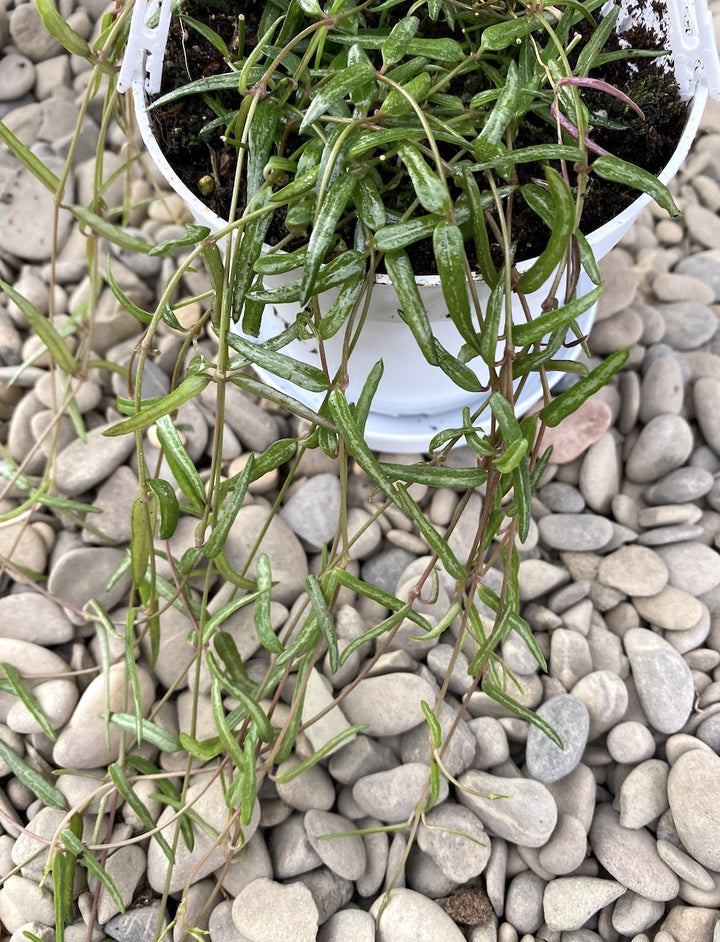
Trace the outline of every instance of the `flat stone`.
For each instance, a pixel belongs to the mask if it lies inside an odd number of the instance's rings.
[[[567,464],[582,454],[592,444],[597,441],[606,433],[612,422],[612,412],[609,406],[598,397],[590,397],[576,411],[554,427],[547,428],[543,437],[544,448],[553,445],[552,462],[558,464]]]
[[[461,788],[458,792],[458,800],[478,816],[490,833],[525,847],[539,847],[546,843],[553,831],[557,822],[557,807],[551,794],[543,784],[525,778],[499,776],[471,769],[459,778]]]
[[[580,929],[599,910],[610,904],[625,892],[625,887],[616,881],[587,876],[558,877],[547,884],[543,899],[543,909],[547,926],[552,930],[565,932]]]
[[[285,885],[266,879],[259,879],[250,884],[238,895],[233,903],[233,920],[236,926],[250,942],[286,942],[291,939],[301,942],[315,942],[318,923],[318,910],[309,889],[298,882]]]
[[[491,842],[481,821],[470,809],[452,802],[447,802],[432,808],[426,815],[418,830],[418,846],[432,858],[435,863],[448,878],[459,883],[464,883],[481,873],[487,865],[491,851]]]
[[[667,792],[667,782],[669,767],[667,763],[658,759],[648,759],[632,769],[623,782],[620,789],[620,823],[625,827],[636,829],[645,826],[660,816],[668,807]]]
[[[425,721],[420,704],[423,700],[428,703],[434,702],[435,692],[431,684],[419,675],[401,672],[362,679],[342,700],[342,711],[351,724],[367,723],[366,736],[389,736],[409,730]],[[391,711],[386,708],[388,703],[394,704]]]
[[[701,596],[720,585],[720,554],[713,548],[697,541],[690,541],[658,547],[656,551],[668,569],[670,585],[696,596]]]
[[[612,524],[607,518],[591,513],[581,514],[550,514],[541,518],[538,522],[539,535],[542,542],[550,549],[574,551],[593,551],[601,549],[611,538],[613,533]]]
[[[520,562],[518,577],[519,579],[521,601],[526,602],[541,597],[569,581],[569,576],[566,569],[541,559],[527,559]]]
[[[56,483],[58,488],[65,496],[74,497],[85,493],[104,481],[116,468],[124,463],[136,447],[133,435],[126,435],[107,437],[103,433],[111,423],[87,431],[86,440],[77,439],[59,453],[56,465]]]
[[[712,211],[699,204],[691,204],[686,207],[684,215],[684,221],[689,233],[695,241],[710,249],[720,248],[720,222],[716,214]]]
[[[618,763],[633,765],[650,758],[654,755],[656,747],[655,741],[647,726],[635,720],[629,720],[618,724],[608,732],[606,744],[611,757]]]
[[[680,365],[674,356],[663,356],[653,360],[644,375],[641,383],[639,417],[642,423],[646,424],[653,418],[665,413],[670,414],[678,414],[682,411],[684,396],[684,379]]]
[[[288,781],[276,783],[278,795],[286,804],[295,809],[304,812],[314,809],[328,811],[332,806],[335,800],[335,791],[333,783],[327,771],[322,765],[317,764],[308,768]],[[300,761],[297,756],[292,755],[278,766],[278,774],[288,771],[297,765]]]
[[[391,890],[388,897],[377,899],[369,911],[377,921],[375,942],[423,942],[433,940],[445,942],[465,942],[465,936],[458,926],[437,903],[418,892],[404,888],[396,888]]]
[[[44,675],[67,674],[70,670],[68,663],[57,654],[41,645],[19,639],[0,637],[0,662],[6,662],[17,669],[21,674],[32,674],[33,680],[27,682],[31,688],[44,681]]]
[[[0,248],[14,256],[29,262],[44,262],[50,258],[53,250],[53,221],[54,207],[52,193],[28,170],[22,166],[9,176],[0,189],[0,202],[3,206],[3,226],[0,232]],[[60,248],[65,243],[71,227],[71,215],[66,211],[61,211],[58,217],[57,241]],[[62,173],[63,161],[45,154],[42,161],[56,174]],[[71,176],[65,193],[67,202],[73,202],[74,187]],[[37,42],[41,33],[48,35],[42,26],[33,40]]]
[[[655,481],[684,464],[692,451],[693,443],[693,436],[687,421],[679,415],[663,414],[653,417],[643,428],[627,459],[625,467],[626,478],[637,483],[647,483]]]
[[[322,861],[310,844],[302,814],[292,814],[271,829],[268,838],[268,849],[272,866],[269,878],[285,879],[294,878],[321,865]]]
[[[112,880],[125,907],[129,908],[136,889],[146,869],[146,855],[143,849],[135,844],[119,848],[108,857],[105,863],[105,869]],[[97,915],[98,923],[103,925],[121,911],[104,886],[99,891]],[[90,878],[89,887],[94,893],[99,882],[96,878]]]
[[[625,715],[628,705],[628,695],[626,685],[620,677],[610,670],[600,669],[587,674],[579,680],[571,689],[572,696],[582,701],[586,706],[589,716],[588,740],[592,741],[618,723]]]
[[[584,701],[570,695],[561,695],[547,700],[536,712],[559,736],[563,744],[563,749],[559,748],[547,735],[534,725],[529,728],[526,749],[526,759],[528,772],[534,778],[542,782],[555,781],[565,776],[577,766],[581,759],[587,740],[589,728],[589,714]]]
[[[717,815],[718,802],[720,798],[720,757],[705,749],[688,751],[680,756],[672,766],[668,780],[668,799],[676,828],[685,849],[698,863],[714,871],[720,870],[720,821]]]
[[[696,380],[693,389],[693,399],[695,407],[696,419],[705,440],[712,449],[716,455],[720,455],[720,418],[717,410],[720,409],[720,380],[712,377],[702,377]]]
[[[707,304],[713,303],[715,299],[715,291],[705,280],[676,272],[663,272],[657,275],[652,284],[653,293],[658,300],[670,302],[681,301],[695,301]]]
[[[362,835],[352,835],[323,839],[323,835],[344,833],[355,830],[353,822],[341,815],[313,809],[305,813],[304,823],[310,844],[326,866],[340,876],[353,881],[363,874],[366,868],[367,860]]]
[[[601,560],[598,571],[598,580],[604,585],[609,586],[631,596],[653,596],[660,592],[668,583],[668,570],[662,558],[653,549],[635,545],[625,545]]]
[[[561,813],[558,817],[558,822],[549,841],[539,850],[538,859],[540,866],[554,876],[563,875],[573,872],[581,865],[587,854],[587,830],[579,819],[572,815]]]
[[[664,733],[675,733],[683,727],[691,712],[695,695],[692,673],[680,654],[665,640],[650,630],[642,628],[632,628],[625,634],[623,642],[630,661],[631,670],[637,693],[648,721],[653,728]]]
[[[466,721],[457,717],[457,711],[448,704],[444,702],[436,713],[439,721],[443,743],[443,764],[449,774],[456,777],[468,768],[473,765],[476,751],[476,741]],[[403,763],[420,762],[430,765],[432,752],[427,726],[421,724],[403,734],[401,744],[401,756]]]
[[[634,268],[624,264],[618,264],[612,252],[598,264],[605,283],[598,305],[597,320],[602,321],[622,311],[631,304],[637,292],[639,284],[638,275]]]
[[[608,873],[624,886],[638,894],[652,900],[664,901],[673,899],[677,894],[679,887],[679,879],[660,858],[657,852],[653,836],[645,828],[633,829],[625,828],[620,823],[618,814],[608,803],[597,806],[589,836],[591,847],[600,863]]]
[[[13,638],[40,645],[52,646],[62,644],[72,639],[74,634],[74,628],[59,605],[38,592],[20,592],[3,596],[0,600],[0,624],[2,624],[2,633],[5,638]]]
[[[176,841],[176,863],[172,866],[156,841],[151,842],[148,847],[147,879],[153,889],[159,893],[164,892],[167,880],[168,892],[177,894],[188,882],[197,883],[225,864],[232,855],[238,852],[239,848],[230,846],[228,835],[228,822],[233,810],[227,808],[223,784],[218,776],[211,780],[195,780],[188,790],[187,799],[201,819],[224,837],[214,838],[197,826],[193,825],[194,839],[193,850],[189,850],[181,838]],[[177,815],[173,807],[166,807],[157,822],[169,844],[173,846],[177,829],[177,821],[170,821]],[[244,840],[248,843],[257,829],[260,818],[260,807],[257,801],[250,821],[243,829]]]
[[[590,336],[589,343],[591,352],[595,354],[606,355],[639,342],[643,332],[643,322],[639,315],[630,307],[626,307],[610,318],[596,321]]]
[[[391,748],[382,741],[377,741],[360,733],[355,739],[349,742],[332,755],[328,767],[329,771],[334,780],[343,784],[352,784],[364,775],[379,771],[384,771],[398,764],[397,757]]]
[[[108,765],[118,759],[122,734],[120,727],[106,721],[105,714],[108,709],[114,712],[134,712],[131,705],[126,702],[128,679],[125,663],[117,663],[110,666],[106,679],[102,673],[95,677],[80,698],[67,725],[62,729],[53,750],[53,760],[60,768],[92,769]],[[147,717],[154,698],[154,679],[139,665],[136,669],[143,715]]]
[[[290,497],[281,510],[280,516],[311,552],[319,552],[325,544],[331,543],[335,535],[339,516],[341,499],[339,478],[334,474],[327,473],[312,476],[297,490]]]
[[[275,516],[267,527],[268,516],[266,508],[260,505],[246,505],[241,508],[226,542],[225,551],[230,563],[236,571],[243,571],[259,536],[264,532],[257,553],[266,553],[270,561],[273,581],[272,597],[276,601],[289,605],[297,599],[303,590],[308,571],[307,557],[300,541],[284,521]],[[247,568],[247,576],[251,579],[255,578],[257,554]]]
[[[550,643],[550,675],[559,680],[565,689],[569,689],[585,675],[591,672],[593,667],[590,649],[587,639],[577,631],[563,628],[559,628],[552,632]]]
[[[120,913],[112,917],[103,928],[106,935],[118,942],[140,942],[147,939],[162,935],[168,924],[168,916],[163,912],[161,916],[162,904],[158,902]]]
[[[51,595],[67,604],[69,617],[77,625],[85,622],[82,611],[91,598],[100,602],[110,612],[127,594],[130,587],[130,572],[125,572],[110,589],[107,588],[112,578],[125,559],[126,553],[123,549],[108,547],[80,547],[65,553],[54,563],[49,576],[48,587]]]
[[[677,905],[672,908],[661,925],[660,934],[664,932],[676,942],[714,942],[720,934],[717,909],[706,907]]]
[[[693,350],[701,346],[713,337],[718,327],[717,317],[712,308],[705,304],[695,301],[677,301],[679,302],[657,304],[658,308],[665,324],[664,342],[677,350]]]
[[[676,631],[690,629],[699,621],[703,613],[703,606],[694,596],[682,589],[678,589],[671,585],[667,585],[658,594],[651,596],[635,596],[632,601],[639,615],[653,625],[664,630]]]
[[[693,466],[688,466],[677,469],[644,489],[643,498],[646,503],[654,505],[667,504],[678,504],[696,501],[707,494],[712,488],[714,480],[713,474],[701,467]]]
[[[353,882],[345,879],[332,872],[329,868],[322,866],[314,870],[301,874],[296,882],[306,887],[310,892],[318,912],[318,923],[323,924],[333,914],[340,909],[346,907],[353,896],[354,890]]]
[[[648,929],[662,917],[665,908],[662,902],[649,900],[628,889],[625,894],[617,900],[612,913],[612,927],[622,935],[632,938]]]
[[[31,60],[25,56],[10,51],[0,61],[0,101],[13,101],[20,98],[32,89],[35,81],[35,69]]]
[[[53,896],[47,888],[39,886],[34,880],[28,879],[18,874],[8,876],[0,891],[0,918],[5,929],[10,932],[15,932],[23,925],[34,919],[48,925],[54,925]]]
[[[375,816],[388,823],[399,823],[409,818],[428,784],[430,772],[429,766],[422,763],[408,763],[386,771],[374,773],[360,778],[351,789],[353,798],[366,814]],[[447,779],[441,778],[439,801],[443,801],[448,793]]]
[[[715,885],[713,878],[707,870],[679,847],[667,840],[658,839],[657,844],[658,853],[663,861],[678,875],[680,879],[687,882],[705,892],[713,892]]]
[[[530,871],[524,871],[513,877],[508,886],[505,897],[504,918],[519,933],[527,934],[537,932],[543,922],[543,896],[546,885],[546,881],[537,874]]]
[[[580,473],[579,486],[581,494],[590,510],[607,516],[610,512],[613,498],[618,494],[620,483],[620,466],[617,446],[615,438],[612,432],[608,432],[589,447],[583,459]]]
[[[539,489],[537,495],[547,509],[554,513],[578,514],[583,512],[586,507],[585,500],[579,489],[568,483],[553,480]]]
[[[55,679],[37,685],[33,690],[33,694],[53,730],[61,729],[68,721],[78,700],[79,694],[75,682],[71,680]],[[27,707],[21,701],[17,701],[11,708],[7,717],[7,725],[16,732],[24,734],[39,733],[43,731],[41,726]]]
[[[320,927],[317,938],[317,942],[347,942],[351,940],[355,942],[375,942],[375,921],[369,913],[359,909],[342,909],[332,915],[329,920]]]

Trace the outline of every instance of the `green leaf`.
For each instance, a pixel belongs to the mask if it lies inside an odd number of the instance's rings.
[[[151,256],[170,256],[175,249],[193,246],[205,239],[210,235],[211,231],[208,227],[195,224],[185,224],[185,234],[175,238],[170,239],[149,247],[147,254]]]
[[[227,540],[228,536],[246,496],[249,483],[252,479],[254,457],[251,453],[243,469],[234,479],[234,485],[231,496],[217,521],[213,526],[212,532],[203,549],[204,554],[209,558],[215,558],[223,549]]]
[[[230,679],[221,669],[213,653],[209,651],[206,656],[208,665],[213,676],[213,689],[223,686],[231,696],[238,700],[241,707],[251,719],[257,729],[259,737],[266,742],[272,742],[275,738],[275,732],[268,718],[260,706],[247,691]],[[227,720],[223,712],[223,721],[227,727]],[[237,744],[234,736],[230,730],[232,739]],[[238,764],[242,768],[242,758]]]
[[[47,806],[61,810],[66,810],[68,806],[65,796],[58,790],[48,783],[43,776],[29,765],[8,745],[0,739],[0,757],[8,766],[17,779]]]
[[[187,734],[181,731],[179,737],[182,748],[192,756],[199,759],[203,762],[207,762],[215,758],[222,752],[224,747],[220,737],[214,737],[199,741],[191,737]]]
[[[45,316],[29,301],[20,294],[10,285],[0,279],[0,287],[8,297],[16,304],[23,314],[32,330],[42,341],[48,349],[54,361],[62,370],[70,375],[75,375],[79,369],[77,361],[61,336],[50,320]]]
[[[157,435],[170,469],[182,492],[196,510],[203,513],[207,499],[204,486],[194,463],[188,454],[173,421],[166,413],[158,418],[156,424]],[[197,377],[204,380],[206,377]]]
[[[271,350],[262,344],[256,344],[236,334],[232,341],[232,347],[249,363],[253,363],[273,374],[287,380],[300,387],[313,392],[324,392],[329,386],[330,382],[328,376],[319,368],[303,362],[285,354]]]
[[[138,720],[140,724],[142,740],[149,743],[162,751],[171,753],[181,751],[180,743],[176,735],[151,721],[125,712],[112,712],[109,717],[110,721],[125,731],[135,736]]]
[[[381,467],[390,479],[403,481],[409,483],[419,483],[438,488],[454,488],[463,490],[482,486],[487,481],[487,472],[480,468],[455,468],[444,465],[413,464],[409,465],[381,462]]]
[[[286,784],[299,776],[331,754],[343,744],[355,738],[355,736],[368,728],[368,724],[356,724],[346,728],[313,751],[312,755],[287,769],[277,775],[275,781],[281,784]]]
[[[5,662],[0,662],[0,667],[5,675],[13,693],[27,709],[49,739],[53,742],[57,740],[57,736],[49,720],[43,711],[37,699],[23,681],[19,673],[13,665]]]
[[[138,588],[144,584],[148,566],[153,547],[154,531],[154,522],[151,518],[153,509],[147,499],[139,497],[134,500],[131,511],[130,520],[131,537],[129,546],[131,561],[131,572],[133,585]]]
[[[258,593],[251,593],[234,599],[225,604],[204,623],[202,633],[202,642],[203,646],[208,644],[216,630],[230,617],[238,610],[252,603],[256,600]]]
[[[98,879],[120,912],[125,914],[125,907],[121,896],[113,880],[91,851],[83,845],[81,841],[72,831],[66,829],[61,832],[60,839],[67,849],[78,858],[82,858],[82,862],[90,874]]]
[[[549,167],[545,167],[545,175],[553,201],[553,221],[547,243],[537,260],[520,278],[518,284],[519,291],[530,293],[539,289],[551,277],[568,250],[575,227],[575,200],[568,185],[557,171]]]
[[[348,206],[357,183],[357,178],[349,173],[341,173],[332,183],[323,201],[317,206],[315,220],[309,240],[306,258],[301,301],[305,306],[313,295],[321,266],[325,260],[334,238],[338,222]]]
[[[546,425],[553,427],[557,425],[565,418],[574,412],[592,395],[604,387],[616,372],[622,368],[629,355],[629,349],[624,349],[615,352],[571,387],[554,399],[540,411],[539,416]]]
[[[158,530],[158,537],[163,540],[170,539],[175,533],[179,520],[179,504],[174,490],[171,484],[164,479],[150,478],[146,483],[155,495],[160,516],[160,522]]]
[[[311,604],[313,613],[319,625],[327,646],[331,674],[335,674],[339,667],[338,641],[336,628],[321,587],[316,578],[311,574],[306,578],[305,585]]]
[[[440,220],[433,233],[433,252],[437,267],[444,299],[451,318],[464,340],[473,346],[477,345],[476,331],[472,319],[468,289],[465,248],[462,233],[459,226],[446,220]]]
[[[446,184],[433,172],[425,161],[417,147],[404,141],[397,145],[397,151],[409,174],[416,197],[426,211],[444,216],[452,213],[452,203],[449,191]]]
[[[143,408],[128,419],[119,422],[107,429],[103,434],[109,437],[113,437],[141,430],[156,422],[162,417],[176,410],[186,402],[195,397],[210,383],[210,376],[201,374],[190,374],[169,394]]]
[[[603,179],[631,187],[650,195],[658,205],[665,209],[671,216],[676,217],[681,214],[668,189],[655,175],[637,166],[612,155],[597,157],[590,169]]]
[[[264,553],[260,553],[257,558],[256,565],[257,598],[254,611],[254,621],[257,634],[263,648],[271,653],[280,654],[283,650],[283,645],[273,630],[271,618],[271,601],[272,579],[270,558]]]
[[[442,730],[438,718],[429,705],[423,700],[421,700],[420,706],[429,727],[432,750],[440,749],[442,745]]]
[[[89,227],[97,234],[105,238],[109,241],[129,251],[145,254],[150,254],[153,248],[152,244],[140,238],[131,235],[122,227],[113,223],[96,213],[81,205],[72,205],[69,212],[82,224]]]
[[[354,457],[358,464],[380,488],[382,492],[394,502],[397,498],[398,488],[393,484],[389,480],[358,429],[348,403],[342,391],[338,389],[334,389],[329,392],[328,405],[332,417],[344,439],[349,453]]]
[[[0,121],[0,139],[24,167],[34,176],[53,194],[57,194],[60,186],[60,178],[46,167],[42,160],[36,156],[33,152],[16,137],[4,123]]]
[[[126,311],[136,318],[140,323],[145,324],[151,323],[152,319],[152,315],[141,308],[130,299],[122,290],[115,279],[111,269],[110,261],[110,257],[108,254],[105,277],[112,293]]]
[[[121,766],[116,762],[108,765],[108,775],[121,796],[141,821],[148,831],[154,831],[155,823],[147,808],[135,792],[127,776]],[[175,864],[175,856],[167,841],[160,831],[152,835],[171,864]]]
[[[425,359],[432,365],[437,365],[438,359],[434,336],[429,317],[417,285],[409,257],[405,251],[387,252],[385,259],[385,264],[401,305],[401,316],[410,329]]]
[[[253,684],[248,675],[233,636],[228,631],[218,630],[213,634],[213,642],[217,653],[224,663],[230,677],[238,683],[252,688]]]
[[[93,58],[91,49],[88,44],[66,21],[60,14],[51,0],[35,0],[36,5],[47,31],[70,53],[89,60]]]
[[[358,60],[334,76],[326,83],[317,88],[304,115],[299,129],[301,133],[333,106],[337,102],[345,98],[354,90],[363,86],[373,79],[375,75],[375,70],[369,62]]]
[[[406,56],[408,42],[416,35],[420,21],[416,16],[408,16],[400,20],[394,25],[381,48],[383,62],[384,66],[395,64]]]
[[[550,740],[561,749],[565,749],[563,743],[556,731],[539,716],[516,701],[495,684],[485,679],[482,685],[482,691],[502,706],[517,716],[529,722],[546,734]]]
[[[517,347],[523,347],[539,341],[555,331],[561,329],[566,330],[573,321],[598,301],[603,289],[603,285],[598,285],[585,295],[580,298],[576,298],[564,305],[546,313],[526,323],[515,324],[513,328],[513,341]]]

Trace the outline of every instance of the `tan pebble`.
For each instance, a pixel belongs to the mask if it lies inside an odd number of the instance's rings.
[[[47,561],[47,550],[43,539],[32,527],[27,520],[18,520],[0,528],[0,556],[9,559],[15,567],[30,570],[35,573],[44,573]]]
[[[661,244],[670,246],[679,244],[682,240],[684,236],[684,231],[681,225],[671,220],[666,219],[658,222],[655,229],[656,236]]]
[[[395,546],[405,549],[413,553],[423,554],[427,552],[427,545],[423,539],[415,534],[396,529],[391,529],[385,534],[388,541]]]
[[[274,489],[277,485],[279,474],[278,469],[273,469],[249,484],[248,489],[251,493],[266,493]],[[242,471],[246,465],[250,457],[251,453],[247,452],[232,460],[228,468],[228,476],[232,477]]]
[[[667,272],[662,272],[653,280],[652,289],[656,297],[662,301],[696,301],[707,304],[713,303],[715,299],[715,292],[709,285],[699,279],[686,275]]]
[[[151,203],[148,208],[148,217],[154,221],[166,223],[182,223],[190,220],[190,213],[182,199],[177,194],[167,194]]]
[[[634,269],[624,266],[618,267],[613,261],[613,252],[600,263],[601,273],[605,281],[604,289],[598,304],[597,321],[602,321],[616,314],[626,308],[633,301],[638,288],[638,277]]]
[[[552,461],[556,464],[567,464],[579,456],[592,444],[603,436],[612,423],[612,412],[608,404],[592,396],[573,413],[555,427],[546,429],[542,441],[543,447],[553,445]]]
[[[174,309],[174,313],[178,321],[183,329],[188,330],[197,324],[203,315],[203,309],[202,304],[198,301],[194,301],[189,304],[183,305]]]
[[[37,521],[32,524],[31,528],[40,538],[42,540],[47,552],[50,553],[55,544],[56,536],[56,532],[50,524],[44,521]]]

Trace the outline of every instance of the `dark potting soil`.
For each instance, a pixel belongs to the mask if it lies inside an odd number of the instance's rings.
[[[630,63],[622,58],[593,71],[593,76],[624,90],[644,112],[644,120],[611,95],[583,88],[582,97],[593,116],[590,139],[605,150],[656,174],[667,164],[678,143],[687,115],[687,103],[682,101],[671,71],[658,64],[657,59],[643,58]],[[165,155],[184,183],[221,218],[228,218],[234,182],[237,151],[220,139],[224,125],[210,138],[205,129],[218,116],[204,96],[188,95],[150,113],[156,135]],[[165,58],[161,95],[193,81],[227,70],[221,53],[196,31],[174,18],[170,31]],[[203,0],[186,0],[183,11],[210,26],[232,50],[237,41],[237,19],[239,11],[245,16],[245,50],[253,46],[261,9],[256,0],[212,0],[212,7]],[[605,182],[590,173],[584,202],[581,229],[587,234],[620,213],[638,196],[636,189]],[[512,235],[516,245],[516,261],[538,255],[544,247],[548,231],[517,194],[512,210]],[[553,142],[553,129],[539,119],[536,123],[523,118],[523,138],[516,141],[516,147]],[[622,46],[629,44],[636,49],[659,49],[663,42],[653,31],[639,25],[623,35]],[[431,274],[435,271],[431,244],[418,242],[408,248],[416,273]],[[277,212],[266,240],[273,245],[289,237],[284,225],[284,210]],[[520,164],[521,183],[542,175],[540,167]],[[215,98],[230,110],[238,109],[238,97],[224,91]],[[614,34],[604,48],[607,52],[621,47],[621,40]],[[575,30],[582,33],[590,28],[584,20]],[[467,246],[471,264],[473,247],[471,242]],[[664,4],[658,5],[661,22]]]

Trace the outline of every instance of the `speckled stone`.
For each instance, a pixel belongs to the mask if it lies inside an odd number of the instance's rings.
[[[655,730],[665,733],[675,733],[683,727],[691,712],[695,695],[693,679],[690,669],[682,657],[667,641],[648,629],[634,628],[626,633],[623,640],[630,662],[631,670],[638,696],[648,720]]]
[[[342,711],[351,724],[358,723],[368,723],[366,734],[372,736],[389,736],[409,730],[425,721],[420,705],[423,700],[429,703],[434,702],[435,691],[428,681],[416,674],[401,672],[363,679],[342,700]],[[393,710],[386,709],[388,702],[393,704]]]
[[[619,590],[631,596],[653,596],[662,590],[668,582],[668,570],[662,559],[653,549],[630,545],[622,547],[602,559],[598,571],[598,580],[603,584]]]
[[[570,695],[561,695],[547,700],[536,712],[559,736],[563,744],[562,750],[543,732],[535,726],[531,726],[528,732],[526,752],[526,761],[529,774],[534,778],[543,782],[555,781],[563,777],[573,770],[580,761],[587,741],[589,726],[589,714],[584,701]]]
[[[626,477],[630,480],[639,483],[647,483],[655,481],[684,464],[691,452],[693,444],[692,433],[687,421],[680,416],[672,414],[661,414],[651,419],[643,428],[626,461],[625,470]]]
[[[557,807],[551,794],[543,784],[525,778],[497,776],[471,769],[459,779],[461,786],[466,786],[458,792],[458,799],[478,816],[490,833],[526,847],[539,847],[547,842],[557,822]],[[492,795],[502,797],[484,797]]]
[[[716,811],[720,804],[720,757],[705,749],[698,749],[687,752],[680,756],[672,766],[668,780],[668,796],[675,826],[685,848],[698,863],[714,871],[720,870],[720,821]]]
[[[543,907],[546,924],[551,930],[562,931],[570,931],[580,929],[599,910],[613,902],[625,892],[625,887],[616,881],[586,876],[559,877],[548,884],[544,892]]]

